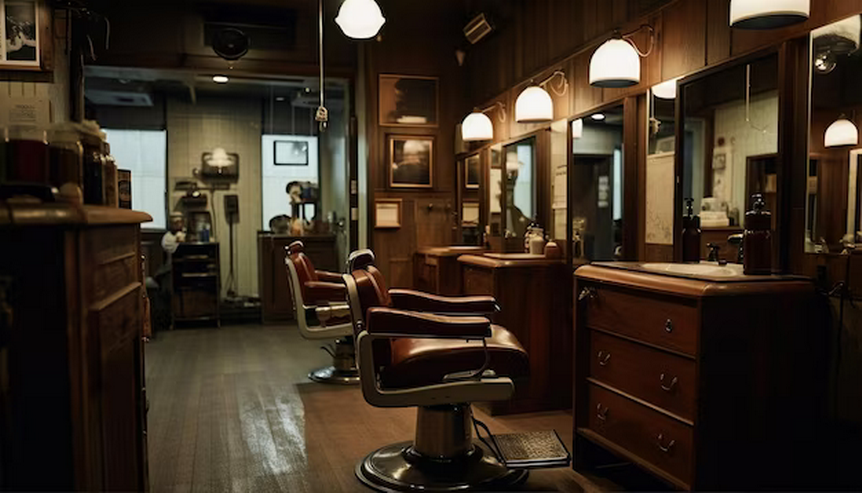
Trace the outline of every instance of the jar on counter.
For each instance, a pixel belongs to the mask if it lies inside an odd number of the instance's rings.
[[[83,175],[84,203],[91,205],[105,205],[104,179],[105,155],[104,150],[104,142],[99,135],[98,127],[91,124],[84,123],[80,125],[82,130],[83,160]]]
[[[105,205],[112,207],[119,207],[118,174],[118,167],[115,159],[110,152],[110,144],[105,142],[105,165],[103,174],[105,195]]]
[[[81,195],[83,188],[83,162],[84,150],[81,140],[81,134],[74,124],[59,124],[53,126],[48,133],[49,149],[49,176],[50,184],[60,190],[62,194],[77,197]]]
[[[36,184],[49,184],[49,153],[47,139],[47,133],[44,128],[27,126],[10,126],[7,130],[7,137],[5,142],[6,160],[6,181]]]

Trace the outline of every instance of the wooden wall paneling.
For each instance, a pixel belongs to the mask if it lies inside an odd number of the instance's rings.
[[[706,65],[713,65],[721,62],[729,58],[731,54],[731,29],[729,25],[729,16],[730,0],[711,0],[706,2],[707,6],[706,41]]]
[[[584,38],[590,40],[595,38],[603,33],[604,31],[599,23],[599,12],[607,0],[582,0],[582,6],[583,10],[581,16],[583,23]]]
[[[551,10],[549,22],[547,27],[548,41],[552,49],[551,58],[555,60],[571,53],[585,41],[584,30],[580,28],[583,21],[581,15],[583,2],[576,0],[548,0]],[[544,2],[531,2],[535,4]]]
[[[622,32],[629,33],[637,31],[632,38],[640,51],[645,53],[649,50],[650,42],[650,32],[646,29],[637,30],[644,24],[652,26],[654,30],[654,43],[652,52],[646,57],[641,57],[641,80],[639,84],[625,88],[602,88],[602,101],[606,103],[616,101],[628,96],[645,92],[650,87],[662,81],[662,51],[660,42],[662,34],[662,24],[660,15],[656,15],[642,22],[630,23],[622,27]]]
[[[706,17],[707,13],[706,4],[703,0],[680,0],[672,6],[662,11],[663,19],[663,30],[662,43],[663,47],[662,66],[662,79],[666,80],[692,72],[704,66],[706,61]]]
[[[634,185],[637,189],[637,194],[625,194],[627,199],[633,195],[633,206],[637,212],[637,260],[646,260],[646,238],[645,234],[646,220],[646,176],[647,156],[649,140],[648,116],[649,110],[648,94],[643,94],[636,97],[637,115],[637,141],[638,145],[637,160],[637,180]]]
[[[808,159],[809,105],[810,47],[807,36],[789,42],[787,58],[788,68],[786,78],[793,80],[785,104],[789,105],[787,117],[779,121],[793,122],[793,127],[785,129],[783,135],[784,139],[780,145],[781,152],[785,155],[784,161],[790,175],[789,179],[790,201],[790,211],[787,215],[790,222],[788,240],[789,244],[788,265],[790,272],[803,272],[805,264],[804,258],[806,222]]]
[[[572,113],[576,115],[583,113],[601,104],[603,99],[602,89],[593,87],[589,85],[589,66],[592,50],[585,51],[572,59],[574,81],[571,87],[572,94],[573,106]]]
[[[623,159],[623,239],[622,246],[623,260],[634,260],[638,258],[641,219],[642,212],[639,212],[638,204],[641,193],[639,189],[643,186],[641,182],[646,182],[638,171],[643,139],[639,136],[643,127],[639,124],[639,120],[646,117],[645,113],[641,114],[637,97],[629,97],[624,100]]]

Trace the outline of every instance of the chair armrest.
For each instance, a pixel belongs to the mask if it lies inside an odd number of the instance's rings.
[[[316,274],[319,280],[319,281],[332,283],[343,284],[344,282],[341,274],[327,271],[317,270]]]
[[[455,314],[480,314],[489,315],[499,312],[499,306],[493,296],[475,296],[453,297],[440,296],[413,290],[401,289],[390,289],[389,293],[394,308],[403,310]]]
[[[368,310],[367,319],[367,333],[375,335],[389,335],[396,337],[442,338],[469,339],[479,339],[491,336],[491,324],[489,320],[483,317],[450,317],[423,313],[376,307]]]
[[[304,284],[304,289],[308,299],[303,301],[310,305],[315,305],[324,302],[344,302],[346,299],[346,288],[344,284],[338,284],[330,282],[314,281],[309,281]]]

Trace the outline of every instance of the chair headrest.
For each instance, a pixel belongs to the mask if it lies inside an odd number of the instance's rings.
[[[347,263],[347,272],[350,273],[356,270],[364,269],[369,265],[375,264],[375,256],[372,250],[368,249],[364,249],[362,250],[354,251],[349,255]]]
[[[304,251],[304,245],[302,241],[297,240],[297,241],[292,242],[287,248],[288,254],[294,254],[299,253]]]

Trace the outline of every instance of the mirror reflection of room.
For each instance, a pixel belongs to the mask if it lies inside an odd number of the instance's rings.
[[[505,237],[524,239],[528,227],[535,218],[535,170],[536,142],[534,137],[504,147],[506,186],[506,214]]]
[[[859,48],[862,20],[856,15],[815,30],[811,34],[811,67],[809,156],[807,198],[807,220],[805,250],[812,253],[840,253],[846,245],[862,244],[862,223],[859,218],[862,205],[860,162],[862,150],[858,148],[859,138],[858,126],[862,121],[862,95],[858,89],[862,83],[862,52]]]
[[[574,258],[595,261],[619,260],[622,254],[622,243],[623,213],[622,200],[624,188],[623,177],[623,106],[616,106],[582,117],[571,122],[571,132],[573,155],[573,164],[571,168],[571,195],[573,242],[572,249]]]
[[[778,56],[772,56],[740,64],[696,80],[683,86],[684,95],[683,198],[691,198],[694,213],[700,217],[701,237],[701,259],[709,258],[708,244],[717,245],[721,256],[731,261],[737,261],[736,248],[728,244],[728,237],[742,233],[745,213],[754,206],[753,195],[763,195],[766,210],[772,212],[773,232],[778,224],[777,156],[778,145]],[[683,207],[682,214],[686,214],[684,202],[679,201]]]

